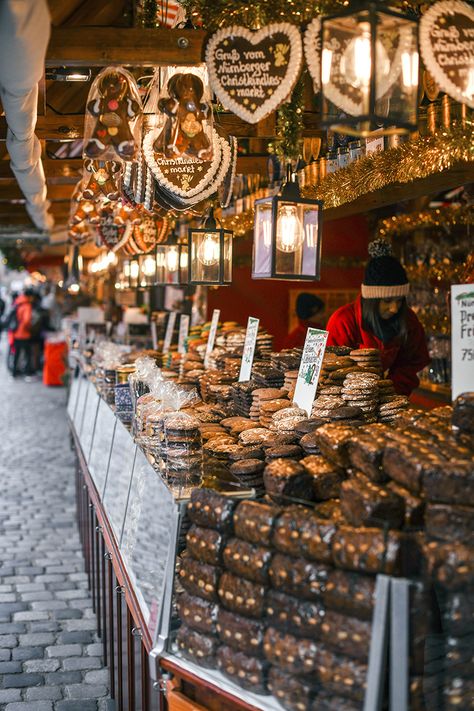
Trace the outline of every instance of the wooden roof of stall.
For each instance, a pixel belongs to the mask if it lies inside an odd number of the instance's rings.
[[[94,75],[100,67],[115,63],[133,67],[174,64],[193,64],[202,61],[205,32],[201,30],[136,29],[132,27],[131,0],[48,0],[52,19],[52,31],[45,66],[90,67]],[[56,221],[56,229],[66,226],[69,213],[69,202],[75,185],[81,174],[82,162],[78,157],[53,157],[61,145],[66,146],[83,135],[85,103],[91,82],[50,81],[43,78],[40,86],[36,132],[41,141],[43,149],[43,161],[52,213]],[[419,182],[383,190],[359,200],[325,212],[325,220],[344,215],[371,210],[381,206],[445,190],[473,179],[471,163],[468,177],[463,166]],[[266,172],[266,140],[275,135],[275,113],[255,125],[248,124],[231,113],[218,113],[214,119],[221,132],[249,139],[249,154],[238,158],[237,172],[242,173]],[[6,124],[0,110],[0,228],[14,236],[24,232],[35,233],[34,228],[25,210],[23,196],[11,171],[5,145]],[[308,109],[304,114],[304,136],[318,136],[318,114]],[[311,85],[308,81],[307,108],[314,106]]]

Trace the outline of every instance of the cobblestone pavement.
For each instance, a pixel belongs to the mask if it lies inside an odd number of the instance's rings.
[[[108,696],[108,674],[102,660],[102,646],[96,634],[96,622],[88,589],[75,515],[74,458],[70,448],[65,406],[66,390],[43,387],[42,382],[25,382],[23,378],[15,380],[7,373],[2,352],[0,367],[0,711],[111,711],[114,707]]]

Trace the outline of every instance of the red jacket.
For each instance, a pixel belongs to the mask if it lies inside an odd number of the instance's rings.
[[[349,346],[354,349],[361,348],[378,348],[381,352],[383,371],[388,370],[389,378],[394,382],[396,393],[409,395],[419,384],[417,373],[423,369],[430,361],[424,330],[413,310],[408,309],[408,335],[406,344],[402,346],[397,338],[392,339],[389,343],[384,343],[374,335],[362,328],[361,296],[354,302],[343,306],[334,312],[329,320],[327,327],[329,334],[327,345],[334,345]]]
[[[283,345],[283,348],[287,349],[296,348],[303,348],[305,341],[308,327],[320,329],[324,329],[323,325],[312,323],[308,321],[299,319],[298,326],[293,329],[285,338]]]
[[[25,339],[29,339],[31,336],[32,305],[30,300],[27,296],[23,295],[18,296],[15,302],[18,325],[18,327],[14,333],[14,339],[24,340]]]

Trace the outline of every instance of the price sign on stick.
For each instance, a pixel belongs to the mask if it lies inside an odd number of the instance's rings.
[[[189,332],[190,316],[183,313],[180,318],[179,332],[178,343],[178,352],[181,354],[185,353],[185,340],[187,337]]]
[[[215,339],[220,315],[220,309],[214,309],[208,339],[204,361],[204,364],[207,369],[209,356],[214,348]]]
[[[152,346],[154,350],[158,350],[157,326],[156,321],[152,321],[151,324],[151,328]]]
[[[305,410],[310,417],[319,378],[322,362],[324,355],[328,335],[327,331],[312,328],[308,328],[298,374],[293,401],[294,405]]]
[[[247,327],[239,377],[239,382],[246,382],[250,380],[258,331],[259,325],[259,318],[249,317]]]
[[[168,353],[170,348],[171,342],[173,335],[176,319],[176,312],[172,311],[169,315],[165,334],[163,346],[163,353]]]
[[[451,330],[452,360],[452,397],[453,401],[462,392],[474,391],[474,284],[451,285]]]

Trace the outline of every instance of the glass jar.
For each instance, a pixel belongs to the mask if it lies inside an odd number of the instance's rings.
[[[327,174],[333,173],[337,171],[339,167],[338,160],[338,155],[336,151],[331,151],[326,154],[327,165],[326,170]]]
[[[339,170],[348,166],[350,161],[348,147],[339,147],[337,153],[338,165]]]
[[[363,145],[361,140],[356,140],[349,142],[348,149],[349,147],[349,162],[354,162],[352,161],[358,160],[364,156],[364,152]]]

